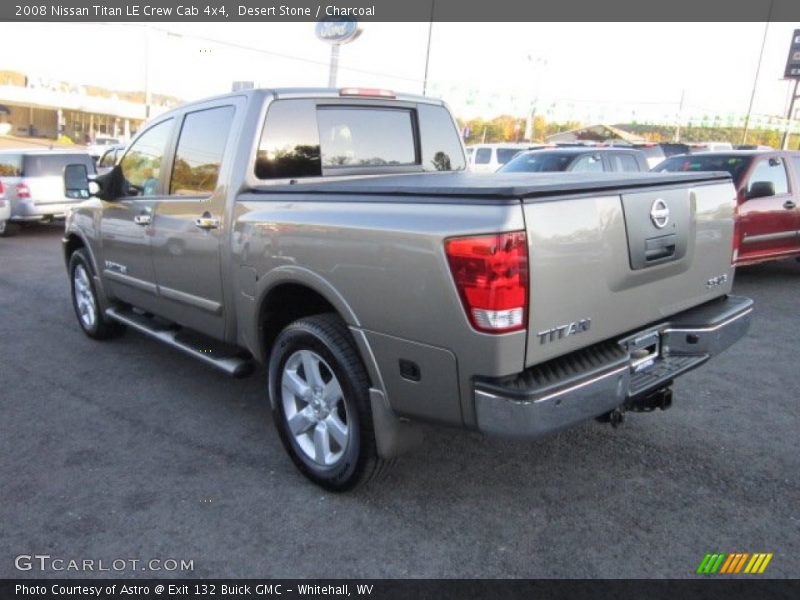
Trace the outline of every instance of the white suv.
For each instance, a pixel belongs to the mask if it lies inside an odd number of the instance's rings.
[[[4,236],[8,234],[9,231],[8,224],[11,214],[10,200],[6,199],[5,189],[1,180],[0,183],[0,236]]]
[[[478,144],[466,146],[468,165],[469,170],[479,173],[492,173],[508,162],[518,153],[527,150],[531,150],[546,147],[542,144],[520,143],[491,143],[487,144]]]

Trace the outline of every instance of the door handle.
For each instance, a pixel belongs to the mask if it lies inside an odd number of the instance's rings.
[[[220,220],[212,216],[209,212],[205,212],[200,218],[195,219],[195,226],[201,229],[208,230],[214,229],[218,228],[220,224]]]
[[[795,202],[791,200],[787,200],[783,205],[784,208],[790,210],[796,208],[796,206]]]
[[[150,224],[152,220],[152,216],[149,214],[141,214],[139,215],[135,215],[133,220],[136,225],[145,226]]]

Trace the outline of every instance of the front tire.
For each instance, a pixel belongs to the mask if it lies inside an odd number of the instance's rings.
[[[280,333],[273,346],[269,366],[269,386],[274,418],[282,443],[296,466],[308,479],[328,490],[339,492],[349,490],[371,479],[384,468],[385,462],[377,454],[369,397],[369,379],[344,323],[336,315],[326,314],[303,318],[290,324]]]
[[[93,277],[93,272],[87,251],[82,248],[75,251],[70,258],[69,269],[71,288],[72,303],[81,328],[88,337],[98,340],[102,340],[117,336],[124,330],[123,326],[106,318],[101,312]]]

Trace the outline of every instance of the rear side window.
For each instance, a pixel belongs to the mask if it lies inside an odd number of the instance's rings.
[[[8,177],[13,176],[22,176],[22,156],[18,154],[2,154],[0,157],[0,176],[4,176]]]
[[[317,114],[321,147],[322,166],[326,168],[374,166],[404,166],[417,164],[413,117],[411,110],[388,108],[327,107],[320,107]]]
[[[255,176],[260,179],[293,178],[320,176],[322,172],[320,153],[320,140],[316,120],[316,106],[313,100],[279,100],[272,103],[268,110],[257,153],[255,168]]]
[[[770,182],[774,184],[775,194],[784,194],[788,193],[788,183],[786,170],[782,159],[775,157],[760,160],[755,167],[748,183],[748,193],[754,182]]]
[[[170,195],[194,195],[211,194],[216,188],[222,158],[235,111],[233,106],[224,106],[190,113],[185,116],[178,143],[174,162],[170,186]]]
[[[25,177],[40,177],[55,176],[59,177],[63,176],[64,167],[70,164],[82,164],[86,166],[88,173],[96,173],[95,166],[93,159],[87,154],[82,154],[74,153],[72,154],[33,154],[25,156],[23,170]]]
[[[489,148],[479,148],[475,154],[475,164],[488,164],[491,159],[491,154],[492,150]]]
[[[466,166],[459,134],[448,111],[442,106],[419,104],[417,111],[421,133],[422,159],[422,166],[425,171],[440,171],[463,170]]]
[[[614,171],[623,172],[636,172],[640,171],[638,163],[634,157],[628,154],[616,154],[611,157]]]

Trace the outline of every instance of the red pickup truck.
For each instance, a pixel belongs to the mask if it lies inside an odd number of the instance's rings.
[[[657,171],[726,171],[731,174],[737,191],[736,225],[734,237],[733,262],[737,266],[800,255],[800,152],[772,150],[730,151],[674,156],[667,159],[652,170]]]

